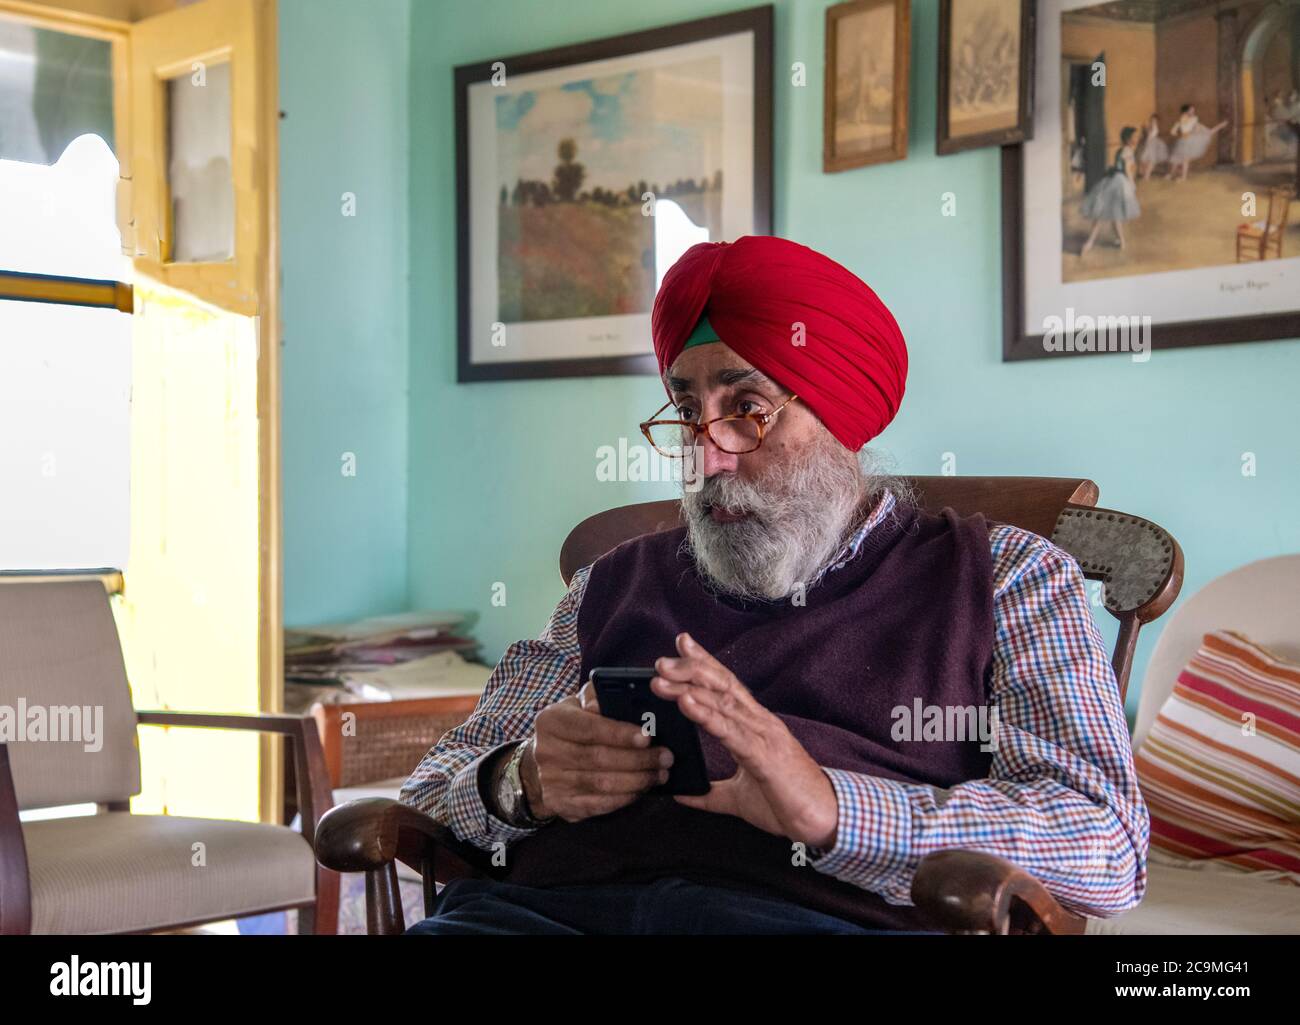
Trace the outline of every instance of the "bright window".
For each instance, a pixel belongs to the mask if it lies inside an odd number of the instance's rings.
[[[0,569],[124,568],[128,545],[130,452],[131,318],[115,311],[33,302],[0,301]],[[112,150],[112,92],[107,43],[0,21],[0,270],[130,282],[131,262],[122,252],[115,212],[119,166]]]

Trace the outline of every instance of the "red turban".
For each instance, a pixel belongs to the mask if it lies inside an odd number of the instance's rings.
[[[661,373],[667,371],[704,314],[722,342],[755,367],[799,396],[839,441],[854,452],[883,431],[896,414],[905,389],[908,356],[901,332],[891,313],[868,286],[843,266],[803,245],[773,236],[743,236],[733,243],[709,242],[693,245],[667,272],[654,302],[652,317],[653,342]]]

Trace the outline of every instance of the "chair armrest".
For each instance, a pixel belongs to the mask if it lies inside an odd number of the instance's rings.
[[[951,933],[1008,934],[1081,934],[1087,921],[1062,907],[1038,879],[1009,861],[986,853],[960,849],[948,849],[935,852],[923,858],[914,876],[911,891],[913,902],[935,926]]]
[[[333,808],[323,818],[316,832],[316,857],[325,866],[340,872],[370,872],[399,861],[424,874],[426,865],[431,864],[437,880],[500,874],[492,865],[490,854],[460,839],[448,828],[423,812],[391,798],[371,797],[353,800]]]
[[[7,747],[0,741],[0,935],[27,935],[31,929],[31,896],[27,857]]]
[[[321,865],[339,872],[366,872],[366,906],[368,934],[396,934],[404,931],[405,925],[394,861],[399,860],[421,873],[426,912],[433,902],[437,880],[499,874],[488,854],[458,839],[452,831],[422,812],[391,798],[360,798],[331,809],[320,822],[313,845]]]
[[[333,806],[333,797],[316,722],[311,716],[211,713],[174,711],[136,710],[137,720],[141,725],[254,731],[284,735],[293,742],[294,759],[298,807],[302,818],[302,835],[310,841],[317,831],[321,817]]]
[[[309,716],[302,716],[264,713],[246,714],[193,712],[165,710],[136,710],[137,719],[140,724],[148,725],[247,730],[278,733],[292,736],[300,732],[305,722],[314,726],[314,720]]]

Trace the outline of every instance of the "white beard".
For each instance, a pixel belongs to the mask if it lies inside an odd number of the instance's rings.
[[[730,475],[717,475],[703,480],[699,490],[685,490],[681,504],[687,527],[685,545],[707,587],[745,599],[783,599],[801,585],[808,586],[836,555],[853,529],[861,523],[864,501],[872,491],[859,459],[827,434],[789,463],[773,467],[759,479],[746,481]],[[714,504],[734,512],[747,511],[750,515],[736,522],[715,522],[708,513]]]

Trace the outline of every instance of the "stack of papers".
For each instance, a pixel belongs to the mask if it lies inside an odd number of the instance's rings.
[[[381,701],[481,693],[492,669],[478,661],[478,643],[467,633],[475,618],[469,613],[419,611],[370,618],[358,621],[287,629],[285,635],[286,710],[304,712],[315,702]]]

